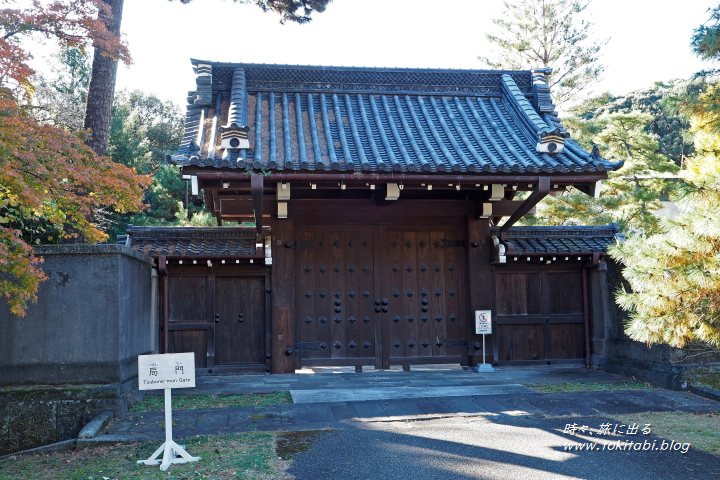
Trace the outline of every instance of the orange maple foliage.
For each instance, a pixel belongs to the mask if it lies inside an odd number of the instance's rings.
[[[98,0],[34,0],[31,7],[0,9],[0,205],[10,206],[24,217],[36,216],[62,228],[66,237],[81,235],[90,242],[104,241],[107,235],[92,222],[93,214],[99,208],[110,207],[119,212],[141,209],[143,189],[149,184],[149,178],[139,175],[132,169],[95,154],[85,143],[84,138],[51,125],[40,124],[27,115],[26,109],[19,104],[20,96],[26,101],[32,95],[31,70],[27,62],[33,56],[20,44],[23,37],[34,33],[57,39],[61,45],[84,48],[91,45],[114,57],[130,61],[126,47],[108,31],[101,17],[107,14],[107,5]],[[38,285],[45,277],[31,248],[21,237],[21,232],[8,228],[9,219],[0,216],[0,296],[5,297],[13,314],[24,315],[27,301],[35,301]],[[10,0],[0,0],[0,5],[13,5],[20,2]]]

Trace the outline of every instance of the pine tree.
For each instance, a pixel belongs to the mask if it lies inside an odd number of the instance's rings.
[[[660,233],[645,238],[635,237],[609,251],[611,256],[625,265],[623,274],[632,289],[617,294],[617,303],[631,314],[625,331],[631,338],[651,344],[660,343],[680,347],[699,342],[720,349],[720,85],[712,85],[686,103],[691,116],[691,126],[694,136],[696,154],[688,159],[682,204],[685,213],[677,220],[665,222]],[[692,44],[700,58],[717,60],[720,55],[720,6],[712,10],[711,19],[695,31]]]
[[[661,342],[678,348],[698,341],[720,348],[720,137],[710,129],[706,120],[696,116],[692,121],[695,134],[695,148],[698,153],[688,161],[687,191],[682,203],[685,213],[679,220],[665,222],[661,233],[647,237],[636,236],[611,250],[611,256],[625,265],[623,273],[632,289],[617,295],[619,305],[630,313],[630,320],[625,330],[631,338],[651,344]]]
[[[561,105],[574,99],[580,93],[596,82],[606,67],[599,62],[599,52],[608,41],[593,41],[588,33],[594,24],[582,18],[582,14],[589,4],[589,0],[517,0],[504,2],[505,10],[502,17],[493,19],[499,33],[486,35],[487,40],[497,46],[490,56],[477,57],[490,68],[501,69],[524,69],[545,67],[554,70],[549,78],[553,99],[556,105]]]
[[[604,114],[599,117],[588,120],[576,118],[565,123],[576,132],[577,139],[589,149],[595,144],[599,145],[602,156],[613,161],[625,161],[623,167],[608,174],[608,179],[602,182],[599,198],[594,198],[575,190],[546,198],[538,207],[538,213],[529,223],[552,225],[579,225],[617,223],[624,233],[635,232],[653,233],[659,227],[660,219],[653,213],[661,208],[660,199],[668,184],[662,174],[676,172],[678,168],[666,155],[658,153],[659,146],[657,136],[647,132],[647,126],[654,118],[649,114],[633,111],[626,113],[620,112]]]

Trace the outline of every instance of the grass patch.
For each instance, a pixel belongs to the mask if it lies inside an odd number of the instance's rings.
[[[15,456],[0,460],[0,480],[13,480],[23,478],[31,478],[35,480],[92,480],[151,480],[155,479],[176,480],[193,478],[275,480],[287,478],[283,472],[283,464],[275,453],[276,436],[272,433],[251,433],[196,437],[177,442],[185,445],[189,455],[202,457],[198,462],[172,465],[166,472],[161,472],[158,466],[137,465],[137,460],[147,460],[163,442],[145,442],[128,445],[119,445],[52,454]]]
[[[637,424],[641,428],[650,423],[653,434],[659,437],[681,443],[690,443],[691,447],[703,450],[716,455],[720,455],[720,412],[710,413],[664,412],[651,412],[613,417],[614,420],[626,425]]]
[[[224,395],[176,395],[172,396],[172,409],[177,410],[219,408],[249,406],[263,406],[292,403],[292,399],[289,392],[276,392],[278,393],[258,394]],[[130,412],[164,411],[164,396],[158,395],[148,395],[146,394],[143,399],[137,402],[130,408]]]
[[[620,382],[581,383],[536,384],[525,385],[541,393],[579,392],[577,391],[606,391],[629,390],[637,390],[654,389],[649,384],[633,381],[624,381]]]

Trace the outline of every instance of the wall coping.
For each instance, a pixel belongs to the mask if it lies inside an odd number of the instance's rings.
[[[110,255],[114,254],[127,256],[145,263],[153,264],[155,259],[124,245],[114,244],[68,244],[66,245],[41,245],[33,248],[36,256],[65,255]]]

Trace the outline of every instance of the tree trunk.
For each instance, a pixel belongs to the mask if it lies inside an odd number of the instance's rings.
[[[85,114],[84,128],[92,130],[92,135],[87,144],[99,155],[105,155],[107,151],[114,93],[118,63],[115,59],[105,54],[96,48],[93,55],[93,63]],[[110,7],[111,16],[104,19],[109,29],[116,35],[120,36],[120,30],[124,0],[102,0]]]

